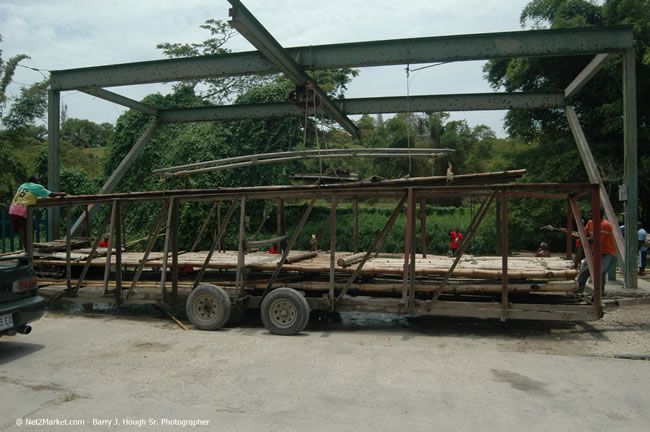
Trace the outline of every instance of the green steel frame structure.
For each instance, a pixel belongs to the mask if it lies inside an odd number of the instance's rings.
[[[625,201],[625,226],[637,226],[638,216],[637,116],[635,55],[632,26],[524,31],[402,39],[284,48],[272,37],[239,0],[228,0],[232,4],[230,23],[256,47],[257,51],[131,63],[52,71],[48,102],[48,185],[50,190],[59,191],[60,145],[60,93],[64,91],[79,91],[151,115],[150,125],[102,188],[100,193],[111,193],[159,126],[166,123],[206,121],[305,115],[303,108],[291,102],[253,105],[234,105],[181,109],[158,109],[107,90],[111,87],[242,75],[283,73],[296,84],[297,88],[309,86],[320,99],[323,114],[333,119],[354,136],[359,132],[348,115],[407,112],[442,111],[502,110],[516,108],[564,109],[591,183],[601,183],[601,196],[609,220],[617,226],[616,218],[583,132],[571,104],[572,99],[606,62],[617,56],[622,59],[624,138],[624,181],[622,197]],[[403,97],[382,97],[332,100],[309,79],[308,71],[328,69],[420,64],[539,56],[594,56],[592,60],[562,93],[510,93],[452,94]],[[617,232],[617,246],[624,260],[625,287],[637,288],[636,256],[638,243],[634,236],[623,237]],[[57,217],[50,217],[52,232],[57,233]]]

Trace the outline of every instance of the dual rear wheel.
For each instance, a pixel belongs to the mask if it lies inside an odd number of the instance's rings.
[[[275,334],[282,335],[295,335],[303,331],[309,320],[310,309],[306,298],[295,290],[290,288],[279,288],[272,291],[263,299],[260,310],[262,322],[266,329]],[[186,304],[186,312],[189,319],[196,328],[203,330],[215,330],[224,326],[230,317],[231,313],[231,299],[223,288],[208,284],[198,286],[189,294]]]

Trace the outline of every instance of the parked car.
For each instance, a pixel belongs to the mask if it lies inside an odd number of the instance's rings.
[[[43,316],[45,307],[45,299],[38,295],[38,288],[37,281],[34,271],[31,258],[27,256],[12,256],[10,257],[0,257],[0,336],[11,335],[18,333],[27,334],[31,333],[31,328],[28,324],[39,319]]]

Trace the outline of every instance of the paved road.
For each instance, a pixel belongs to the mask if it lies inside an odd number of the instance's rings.
[[[512,431],[647,431],[650,420],[650,365],[649,361],[616,359],[616,354],[649,354],[650,307],[642,306],[608,315],[602,322],[587,324],[560,324],[389,317],[378,315],[344,315],[342,322],[313,321],[303,335],[292,337],[272,336],[256,321],[214,332],[184,331],[168,320],[76,315],[48,312],[30,335],[0,339],[0,430],[78,431],[84,430],[327,431]],[[82,419],[86,426],[62,425]],[[26,425],[39,420],[44,426]]]

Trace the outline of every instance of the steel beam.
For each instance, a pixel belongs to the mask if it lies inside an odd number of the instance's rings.
[[[634,48],[630,48],[625,51],[623,59],[623,89],[624,143],[624,185],[626,194],[625,207],[625,224],[628,233],[625,237],[625,246],[626,256],[630,258],[626,261],[624,278],[626,288],[638,288],[637,261],[631,257],[637,257],[638,249],[637,235],[632,234],[637,232],[638,212],[638,166],[637,143],[637,117],[636,56]]]
[[[80,89],[81,92],[127,107],[153,116],[157,116],[158,110],[150,106],[109,91],[98,87],[92,87],[90,88]]]
[[[599,184],[600,199],[604,207],[607,218],[613,226],[615,241],[622,261],[626,262],[626,257],[636,255],[627,255],[625,248],[625,241],[620,229],[616,215],[608,195],[596,164],[576,114],[572,106],[567,106],[565,110],[571,131],[577,144],[578,149],[582,160],[589,178],[590,182]]]
[[[60,191],[60,110],[60,92],[53,90],[49,90],[48,93],[48,189],[51,191]],[[59,235],[59,231],[58,216],[59,212],[58,208],[48,209],[49,215],[49,231],[53,239],[58,239]]]
[[[544,94],[530,93],[485,93],[483,94],[458,94],[400,97],[357,98],[353,99],[338,99],[333,101],[345,115],[354,115],[407,112],[407,103],[409,112],[454,111],[498,110],[506,110],[514,108],[534,109],[543,108],[561,108],[565,106],[565,99],[562,93],[548,93]],[[173,109],[166,109],[160,110],[158,121],[164,123],[273,118],[282,117],[304,117],[305,112],[302,108],[290,103],[271,103],[269,104],[255,104]],[[321,110],[317,107],[316,114],[321,115]]]
[[[615,27],[541,30],[430,37],[296,47],[286,49],[287,54],[305,69],[310,70],[464,61],[533,56],[556,56],[603,53],[620,51],[633,47],[632,27]],[[92,87],[106,87],[223,77],[239,75],[276,73],[277,69],[269,59],[263,57],[256,51],[217,55],[139,62],[55,71],[51,71],[51,89],[61,91]]]
[[[354,122],[346,116],[322,89],[307,74],[301,65],[296,62],[279,43],[249,11],[239,0],[229,0],[232,6],[230,13],[231,19],[230,24],[266,57],[297,86],[302,87],[310,85],[320,100],[321,104],[340,125],[354,137],[360,138],[360,131]]]
[[[614,56],[610,53],[604,54],[597,54],[591,61],[565,89],[564,94],[565,98],[571,98],[603,67],[607,60],[608,60]]]

